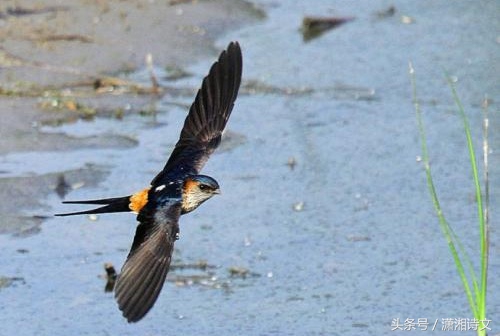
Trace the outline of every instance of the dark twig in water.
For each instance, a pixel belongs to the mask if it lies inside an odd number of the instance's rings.
[[[383,10],[376,12],[375,14],[377,18],[382,19],[392,17],[396,13],[396,9],[394,5],[391,5],[391,6]]]
[[[304,17],[301,30],[303,35],[303,40],[306,42],[310,40],[318,37],[327,31],[338,27],[343,24],[354,20],[354,17]]]
[[[53,35],[47,35],[32,37],[28,39],[33,41],[40,42],[46,42],[67,41],[75,41],[85,43],[90,43],[94,42],[93,39],[87,36],[78,34],[57,34]]]
[[[117,277],[117,273],[114,267],[111,263],[105,263],[104,266],[106,273],[106,279],[107,281],[105,287],[105,292],[112,292],[114,288]]]
[[[245,279],[245,278],[250,277],[260,277],[260,274],[253,272],[246,268],[238,266],[233,266],[228,269],[228,270],[231,277],[237,277]]]
[[[19,6],[9,7],[3,12],[0,11],[0,19],[7,18],[5,17],[11,16],[16,17],[32,15],[51,13],[61,11],[67,11],[69,7],[61,6],[48,6],[40,8],[32,9]]]
[[[297,161],[296,161],[295,157],[292,156],[291,158],[290,156],[287,162],[287,166],[292,170],[294,170],[295,166],[297,165]]]
[[[72,189],[70,185],[66,182],[64,174],[60,174],[58,177],[57,183],[55,189],[55,191],[60,198],[63,199],[70,190]]]
[[[22,277],[8,277],[0,276],[0,289],[3,288],[9,287],[10,286],[17,282],[24,284],[26,283],[24,278]]]

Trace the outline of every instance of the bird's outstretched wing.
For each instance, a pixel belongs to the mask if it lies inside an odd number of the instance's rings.
[[[138,225],[131,250],[117,280],[115,288],[115,297],[124,316],[130,322],[137,322],[152,308],[164,284],[171,260],[174,244],[178,230],[178,221],[181,211],[181,206],[177,203],[168,203],[158,209],[155,214],[144,216],[139,216],[140,224]]]
[[[220,54],[218,61],[213,64],[208,74],[203,80],[202,86],[198,92],[186,118],[180,137],[171,155],[164,168],[152,182],[152,185],[173,170],[187,174],[198,174],[205,163],[221,141],[221,135],[230,116],[240,86],[242,71],[242,56],[240,47],[237,42],[231,42],[225,51]]]

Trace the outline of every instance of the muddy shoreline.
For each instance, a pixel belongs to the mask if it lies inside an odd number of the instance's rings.
[[[58,152],[89,148],[129,148],[137,145],[137,140],[125,134],[109,134],[74,137],[54,128],[48,133],[46,128],[100,117],[119,120],[129,115],[146,115],[156,113],[150,105],[166,94],[191,96],[196,88],[177,88],[176,79],[191,75],[183,70],[189,64],[219,53],[213,42],[220,35],[261,18],[265,15],[250,3],[243,1],[123,1],[111,0],[92,2],[81,0],[64,1],[45,0],[34,3],[27,1],[4,1],[0,7],[0,40],[3,44],[0,48],[0,155],[27,152]],[[0,182],[2,190],[0,194],[0,233],[17,233],[36,232],[45,214],[42,200],[55,193],[62,176],[82,186],[95,185],[106,172],[83,166],[73,170],[40,174],[35,166],[25,167],[30,164],[20,161],[18,168],[0,170]],[[172,88],[156,88],[146,75],[146,81],[128,78],[128,73],[136,73],[142,70],[171,80]],[[151,55],[150,63],[146,63],[147,54]]]

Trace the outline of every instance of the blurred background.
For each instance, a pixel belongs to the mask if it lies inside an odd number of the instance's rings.
[[[295,2],[275,0],[235,1],[164,1],[10,0],[0,3],[0,315],[1,335],[380,335],[408,332],[394,329],[408,319],[428,321],[428,330],[417,324],[411,334],[442,334],[443,320],[472,318],[456,269],[440,230],[427,189],[408,70],[410,60],[414,66],[436,185],[446,215],[477,267],[479,243],[474,192],[464,132],[445,75],[451,75],[470,121],[477,152],[481,153],[483,111],[486,104],[490,120],[491,235],[488,296],[489,335],[500,335],[500,251],[497,219],[500,112],[499,108],[499,1],[313,1]],[[242,87],[222,143],[202,172],[219,180],[223,193],[180,220],[181,239],[176,242],[172,268],[156,305],[140,323],[129,325],[122,317],[111,292],[106,292],[105,262],[120,270],[135,233],[135,216],[127,214],[54,218],[52,214],[83,209],[60,204],[64,201],[121,196],[143,189],[163,166],[177,140],[184,118],[204,75],[231,40],[238,40],[243,50],[244,68]],[[475,334],[470,331],[446,331],[447,335]]]

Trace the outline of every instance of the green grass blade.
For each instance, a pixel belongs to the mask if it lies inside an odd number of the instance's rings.
[[[479,229],[480,233],[481,277],[481,282],[479,290],[475,295],[479,298],[477,299],[479,318],[480,320],[484,319],[486,314],[486,292],[487,284],[488,248],[488,241],[486,223],[483,208],[481,188],[477,166],[477,162],[471,135],[469,123],[462,104],[459,98],[454,83],[448,75],[447,80],[452,92],[453,98],[457,107],[463,123],[467,141],[467,144],[475,189],[475,194],[477,206]]]
[[[467,266],[467,270],[472,283],[473,289],[475,295],[475,299],[476,305],[480,300],[480,289],[479,284],[477,280],[476,272],[474,271],[474,267],[468,254],[464,246],[459,238],[450,225],[448,224],[449,229],[453,239],[458,248],[466,266]]]
[[[417,117],[419,134],[421,139],[422,153],[422,157],[424,164],[426,174],[427,184],[430,192],[434,207],[437,213],[441,229],[444,235],[451,253],[461,280],[472,312],[475,318],[478,318],[479,314],[479,310],[474,299],[464,268],[454,242],[454,234],[449,224],[446,220],[441,207],[433,181],[430,166],[425,131],[419,103],[417,97],[415,78],[415,72],[411,63],[409,63],[409,69],[412,87],[413,101]],[[472,267],[470,267],[471,278],[475,279],[474,273]]]

